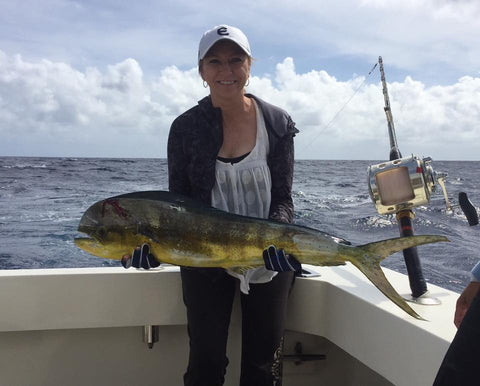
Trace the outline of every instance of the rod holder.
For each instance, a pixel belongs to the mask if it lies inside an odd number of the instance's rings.
[[[403,250],[404,259],[408,275],[410,287],[412,292],[411,296],[404,296],[405,300],[424,305],[437,305],[442,304],[440,300],[429,295],[426,282],[423,274],[419,256],[416,247],[413,247]],[[400,234],[402,237],[409,236],[413,236],[414,234],[412,221],[414,217],[414,213],[410,210],[398,212],[396,217],[399,225]]]

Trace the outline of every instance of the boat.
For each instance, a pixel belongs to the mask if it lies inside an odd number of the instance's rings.
[[[160,385],[181,386],[188,357],[188,342],[185,308],[183,304],[179,268],[167,265],[149,271],[119,268],[93,268],[0,270],[0,384],[7,386],[66,385],[130,385],[135,386]],[[426,321],[412,318],[387,299],[352,264],[338,267],[303,267],[321,276],[297,277],[289,304],[283,366],[283,386],[329,385],[334,386],[416,386],[431,385],[445,353],[456,331],[453,321],[457,293],[429,284],[429,295],[442,300],[440,305],[411,305]],[[241,340],[241,324],[239,298],[237,293],[230,329],[226,386],[238,384]],[[386,276],[401,295],[408,295],[408,276],[384,268]]]

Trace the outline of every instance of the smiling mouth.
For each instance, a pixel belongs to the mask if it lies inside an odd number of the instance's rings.
[[[223,85],[232,85],[237,82],[235,81],[231,80],[233,81],[219,81],[217,82]]]

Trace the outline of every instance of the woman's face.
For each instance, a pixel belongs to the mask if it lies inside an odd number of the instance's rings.
[[[244,91],[244,87],[250,75],[250,65],[251,61],[247,54],[236,44],[227,40],[221,40],[210,49],[200,64],[199,70],[202,77],[209,85],[212,98],[223,99],[229,99],[243,95]]]

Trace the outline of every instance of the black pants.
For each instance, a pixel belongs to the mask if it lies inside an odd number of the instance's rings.
[[[223,386],[228,360],[226,353],[228,331],[234,296],[238,280],[219,268],[182,268],[181,273],[184,302],[187,308],[188,330],[190,341],[190,351],[188,367],[184,377],[184,386]],[[240,386],[281,386],[281,356],[288,298],[294,279],[293,272],[278,273],[271,282],[262,284],[251,284],[249,295],[241,294],[242,318],[242,357]]]
[[[480,361],[480,291],[472,302],[445,356],[435,379],[434,386],[476,386],[480,385],[480,377],[479,373]]]

